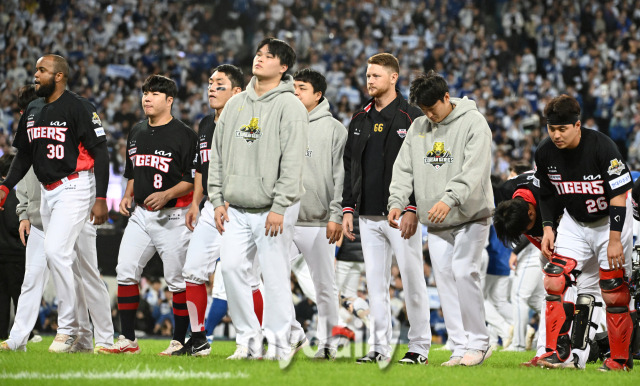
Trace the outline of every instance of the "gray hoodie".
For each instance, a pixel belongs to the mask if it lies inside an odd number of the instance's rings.
[[[41,185],[34,172],[32,166],[20,182],[16,185],[16,193],[19,203],[16,208],[16,213],[18,216],[20,221],[25,220],[30,220],[31,225],[42,231],[43,229],[42,221],[40,212],[41,192]]]
[[[477,109],[475,102],[465,98],[450,98],[455,108],[443,121],[437,124],[429,120],[426,116],[416,119],[410,128],[394,165],[388,208],[403,209],[409,202],[410,194],[415,191],[419,220],[430,228],[436,229],[454,227],[472,221],[485,221],[488,225],[494,206],[494,199],[490,179],[491,145],[492,135],[486,120]],[[443,223],[435,224],[428,221],[428,212],[440,200],[452,208]]]
[[[303,183],[305,192],[301,199],[301,204],[297,226],[326,226],[329,221],[340,224],[342,220],[342,210],[341,203],[344,178],[343,153],[347,138],[347,130],[341,123],[331,116],[329,102],[324,98],[309,114],[309,130],[303,177]]]
[[[278,86],[258,97],[254,88],[257,79],[253,77],[246,90],[229,99],[220,117],[214,134],[209,171],[208,188],[209,197],[214,207],[223,206],[224,200],[237,207],[269,210],[282,215],[288,207],[300,200],[303,193],[302,174],[308,127],[308,115],[305,107],[294,94],[293,78],[287,74]]]

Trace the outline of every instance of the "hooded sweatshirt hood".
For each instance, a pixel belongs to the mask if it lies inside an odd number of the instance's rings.
[[[316,121],[325,117],[332,117],[330,110],[330,105],[327,99],[323,97],[319,104],[309,113],[309,119],[310,123]]]
[[[252,101],[259,102],[268,102],[277,96],[283,93],[294,93],[294,80],[291,75],[287,74],[282,79],[278,85],[274,88],[268,91],[262,95],[258,96],[255,90],[255,85],[258,79],[254,76],[252,77],[246,89],[247,93],[247,98]]]

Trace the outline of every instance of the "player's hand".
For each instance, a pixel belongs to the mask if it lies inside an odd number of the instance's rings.
[[[185,219],[185,221],[186,225],[189,230],[193,231],[197,222],[197,220],[199,212],[199,206],[194,203],[193,202],[186,214]]]
[[[516,254],[512,252],[509,259],[509,265],[510,269],[515,271],[517,267],[517,256]]]
[[[549,260],[551,260],[552,255],[554,251],[555,245],[554,247],[555,235],[551,226],[545,226],[542,240],[541,245],[541,249],[543,256]]]
[[[339,241],[340,238],[342,234],[342,225],[331,221],[329,221],[327,225],[326,232],[326,236],[329,241],[329,244],[334,244]]]
[[[284,216],[273,212],[269,212],[266,220],[265,227],[265,236],[269,236],[274,237],[283,232],[283,226]]]
[[[95,225],[101,225],[107,220],[108,216],[108,208],[106,202],[106,200],[102,199],[97,199],[91,211],[90,217],[90,221]]]
[[[610,269],[615,270],[624,268],[625,259],[624,252],[622,244],[620,240],[620,232],[611,232],[611,234],[607,250],[607,255]],[[617,234],[617,236],[613,235]]]
[[[6,193],[2,190],[0,190],[0,211],[3,211],[4,209],[4,207],[3,206],[6,200]]]
[[[159,210],[163,208],[170,199],[170,198],[166,190],[161,192],[156,192],[151,194],[145,199],[144,204],[148,206],[153,210]]]
[[[120,214],[121,214],[128,217],[130,216],[130,210],[132,205],[133,197],[125,195],[122,199],[119,206],[119,210]]]
[[[227,206],[219,206],[214,209],[214,216],[216,227],[220,234],[221,235],[225,232],[224,225],[225,222],[229,222],[229,218],[227,212]]]
[[[401,235],[404,239],[408,239],[414,235],[417,231],[418,221],[416,213],[411,211],[405,211],[405,212],[401,219],[400,223],[400,227]]]
[[[24,246],[26,246],[26,239],[30,234],[30,229],[31,225],[29,220],[27,219],[23,219],[25,220],[21,220],[19,226],[19,230],[20,238]]]
[[[428,220],[434,223],[438,224],[443,222],[450,211],[450,207],[442,201],[437,202],[428,212]]]
[[[353,232],[353,215],[354,214],[347,212],[343,214],[342,228],[344,236],[348,238],[349,240],[354,241],[355,239],[355,235]]]
[[[395,229],[399,229],[399,224],[398,226],[397,220],[400,219],[401,215],[401,210],[396,208],[392,208],[394,209],[391,209],[387,217],[389,225],[390,226]]]

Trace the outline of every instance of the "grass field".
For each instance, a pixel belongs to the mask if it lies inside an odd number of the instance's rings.
[[[156,354],[166,348],[168,341],[160,340],[140,340],[141,353],[137,355],[110,356],[86,354],[52,354],[46,351],[53,337],[47,337],[42,343],[29,344],[27,352],[0,352],[0,385],[65,385],[69,384],[130,385],[145,385],[149,386],[182,384],[197,385],[205,384],[280,385],[313,385],[320,384],[343,385],[362,385],[367,384],[390,385],[432,384],[453,385],[463,384],[476,385],[583,385],[588,386],[611,385],[640,385],[640,369],[627,373],[602,373],[596,370],[600,365],[590,364],[585,371],[569,370],[545,370],[537,368],[520,368],[518,364],[531,358],[533,353],[497,352],[481,366],[470,368],[459,367],[447,368],[439,366],[451,355],[448,351],[434,350],[429,354],[429,366],[403,366],[392,362],[386,370],[380,370],[377,365],[356,365],[353,358],[339,358],[334,362],[314,362],[301,351],[288,368],[282,371],[277,362],[259,361],[229,361],[224,359],[235,350],[235,342],[214,342],[211,356],[203,358],[191,357],[160,357]],[[407,346],[400,346],[396,351],[395,360],[402,358]],[[353,346],[352,352],[363,346]],[[313,356],[313,350],[309,348],[308,353]]]

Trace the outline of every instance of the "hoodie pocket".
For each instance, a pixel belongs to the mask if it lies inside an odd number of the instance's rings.
[[[301,204],[299,218],[302,221],[321,221],[327,219],[328,221],[328,210],[320,199],[315,191],[307,191],[301,199]]]
[[[263,178],[254,176],[230,175],[226,177],[223,188],[223,196],[226,201],[233,205],[245,208],[265,208],[271,206],[273,201],[272,196],[272,192],[267,192],[263,184]]]

